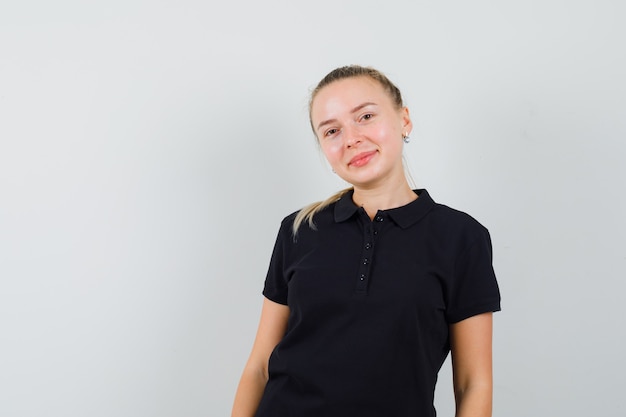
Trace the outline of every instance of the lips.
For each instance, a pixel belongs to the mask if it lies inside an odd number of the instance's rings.
[[[370,151],[368,152],[363,152],[358,154],[351,159],[348,165],[350,166],[359,167],[366,165],[374,156],[377,152],[378,151]]]

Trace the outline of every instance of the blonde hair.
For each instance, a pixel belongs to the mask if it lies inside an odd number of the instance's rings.
[[[335,203],[344,195],[353,190],[353,188],[349,187],[336,193],[324,200],[307,205],[298,212],[295,218],[292,226],[292,230],[294,237],[296,236],[299,228],[303,222],[306,222],[311,229],[316,230],[316,227],[314,223],[313,218],[316,214],[331,204]]]
[[[309,103],[309,120],[311,124],[311,128],[315,131],[311,117],[311,111],[314,99],[321,90],[328,85],[334,82],[344,79],[364,76],[372,79],[378,82],[389,95],[397,109],[404,107],[401,92],[384,74],[374,68],[355,65],[350,65],[337,68],[333,70],[324,77],[311,92]],[[337,201],[344,195],[353,190],[353,187],[349,187],[338,192],[323,201],[313,203],[301,209],[295,217],[292,227],[292,232],[295,239],[302,223],[306,222],[311,229],[317,230],[313,219],[316,214]]]

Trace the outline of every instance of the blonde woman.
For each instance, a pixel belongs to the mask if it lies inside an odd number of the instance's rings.
[[[324,201],[309,206],[285,218],[281,224],[264,287],[264,302],[256,338],[238,387],[232,417],[410,417],[435,417],[433,400],[438,371],[451,351],[457,417],[489,417],[492,405],[492,312],[500,310],[500,294],[492,266],[491,243],[488,231],[469,215],[434,202],[426,190],[412,190],[405,175],[402,154],[412,129],[411,118],[397,87],[376,69],[357,66],[339,67],[323,78],[310,96],[310,122],[322,151],[336,174],[353,186]]]

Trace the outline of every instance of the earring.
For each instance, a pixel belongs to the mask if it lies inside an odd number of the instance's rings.
[[[407,132],[404,132],[402,136],[404,143],[408,144],[410,141],[410,140],[409,136]]]

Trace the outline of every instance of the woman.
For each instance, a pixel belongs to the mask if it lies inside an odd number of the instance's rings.
[[[413,126],[398,89],[382,73],[370,68],[351,66],[338,68],[325,76],[312,93],[309,107],[311,124],[323,153],[336,173],[353,187],[286,217],[281,224],[264,287],[264,300],[258,332],[235,397],[232,417],[435,416],[433,400],[437,374],[449,351],[452,355],[453,379],[458,417],[491,417],[492,389],[491,350],[492,312],[500,310],[500,296],[491,262],[491,244],[488,231],[470,216],[434,202],[425,190],[412,190],[403,171],[402,151]]]

